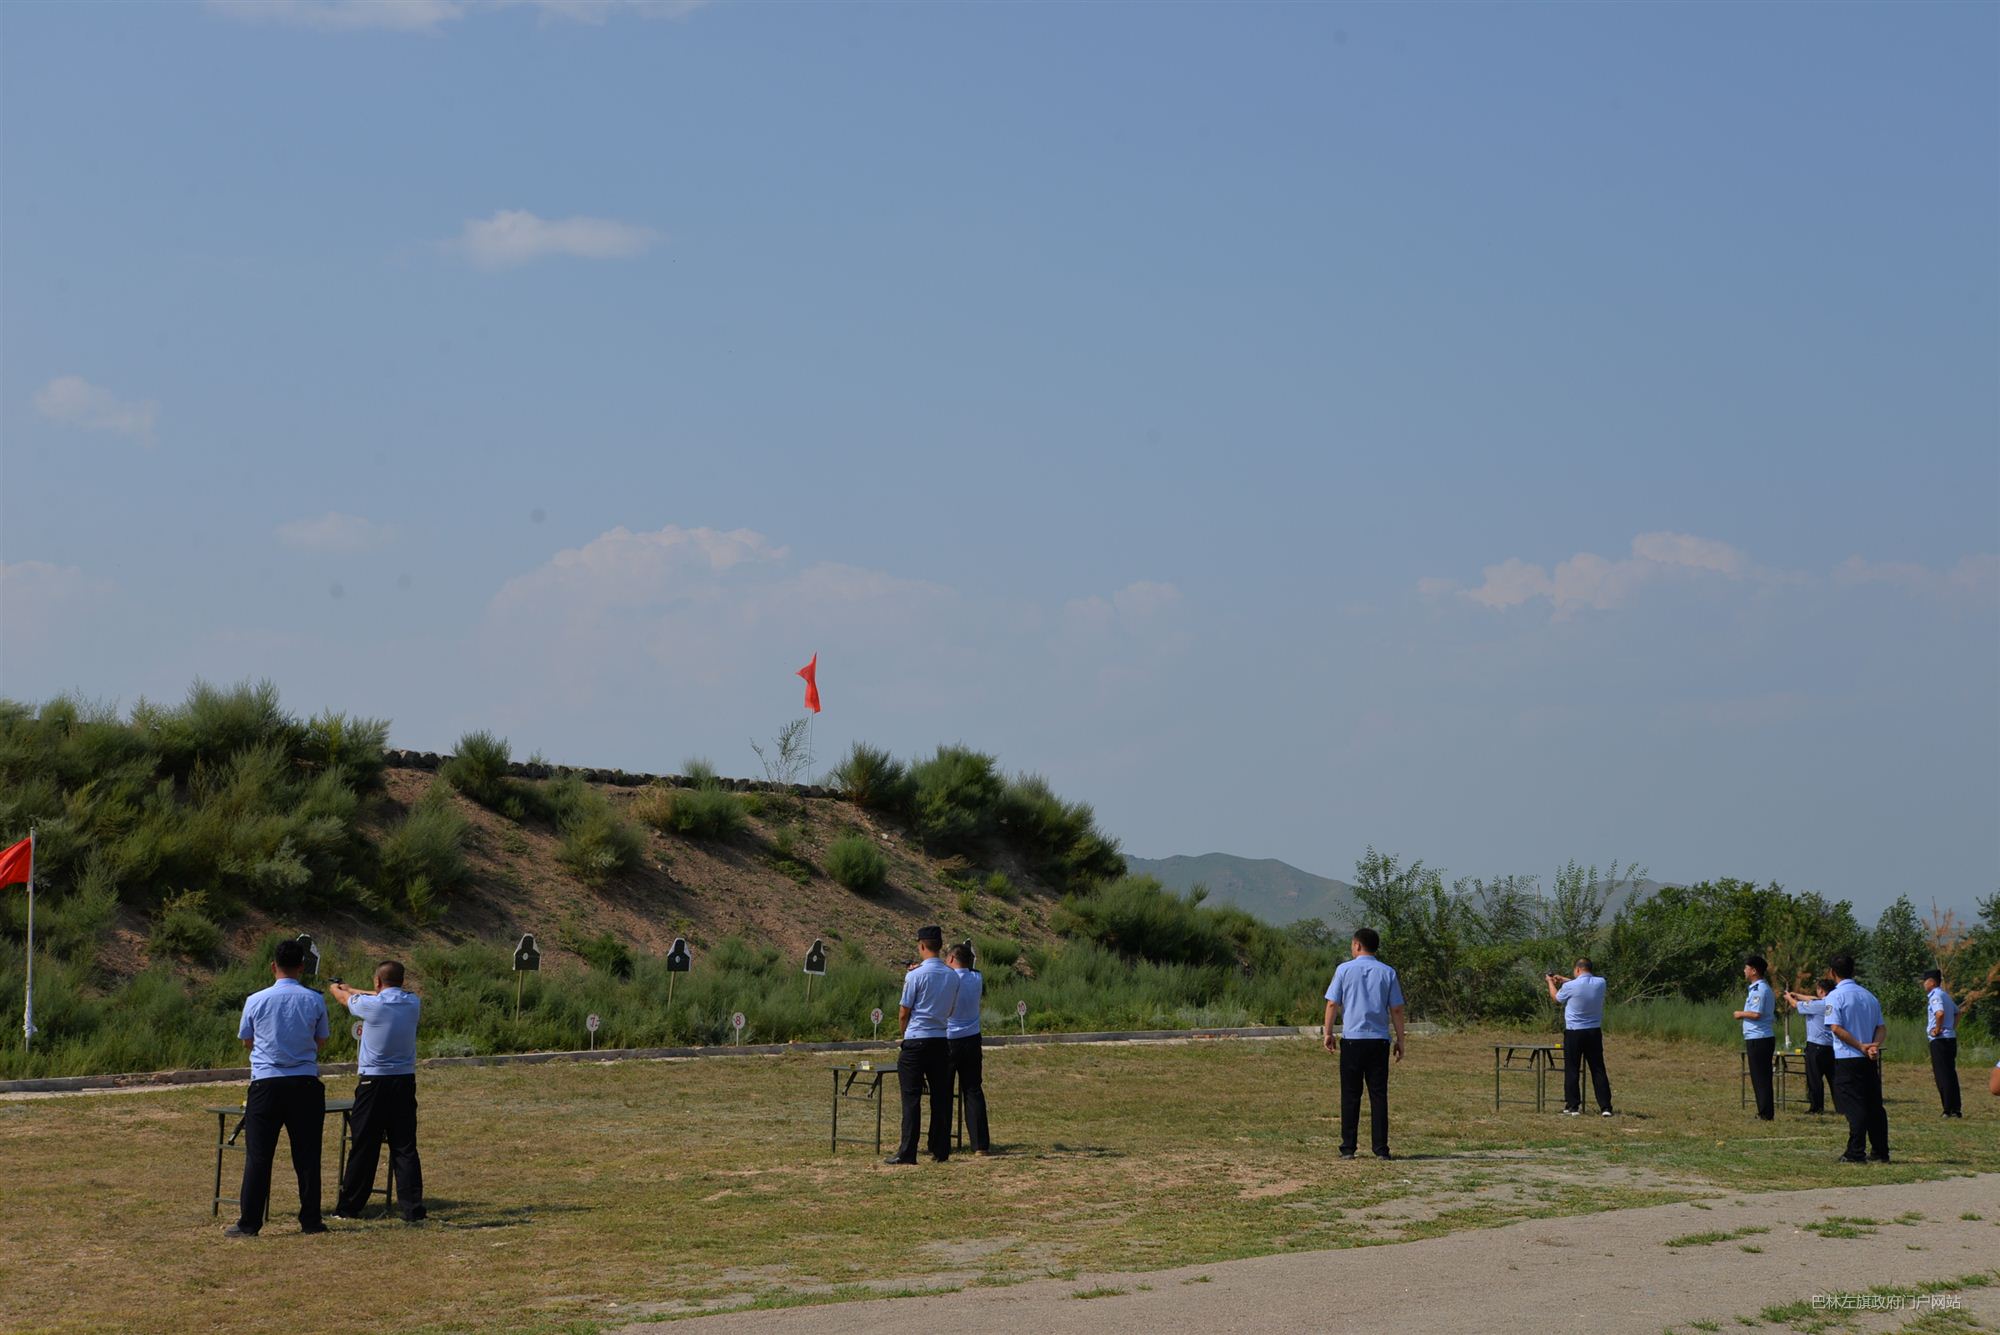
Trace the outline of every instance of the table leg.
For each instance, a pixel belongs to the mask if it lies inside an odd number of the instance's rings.
[[[839,1079],[839,1071],[834,1071],[833,1076],[833,1095],[831,1121],[830,1154],[838,1154],[838,1127],[840,1098]]]
[[[883,1090],[884,1079],[881,1072],[876,1073],[874,1097],[876,1109],[875,1130],[875,1152],[879,1156],[882,1150]]]
[[[218,1114],[218,1130],[216,1146],[216,1157],[214,1190],[212,1204],[212,1218],[219,1217],[220,1193],[226,1131],[226,1114]]]

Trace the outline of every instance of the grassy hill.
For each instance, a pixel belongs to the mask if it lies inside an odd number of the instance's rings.
[[[1126,858],[1128,874],[1156,877],[1165,888],[1182,894],[1198,885],[1207,887],[1209,902],[1237,907],[1264,921],[1281,926],[1310,918],[1320,919],[1338,932],[1355,926],[1351,887],[1345,882],[1313,874],[1276,859],[1251,859],[1218,852],[1195,856],[1177,855],[1160,859]]]

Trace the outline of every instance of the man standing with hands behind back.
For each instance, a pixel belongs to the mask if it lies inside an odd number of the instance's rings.
[[[404,1221],[414,1223],[426,1218],[420,1161],[416,1144],[417,1106],[415,1091],[416,1040],[421,1004],[420,998],[403,990],[405,968],[399,961],[383,961],[375,971],[375,992],[358,991],[336,980],[328,987],[333,996],[362,1022],[357,1083],[352,1114],[352,1144],[334,1214],[338,1218],[359,1218],[373,1193],[382,1144],[387,1140],[398,1208]]]
[[[250,1055],[252,1077],[244,1104],[245,1167],[239,1194],[239,1220],[224,1231],[230,1237],[256,1236],[264,1223],[278,1133],[283,1128],[288,1138],[300,1196],[299,1221],[302,1233],[325,1233],[321,1213],[321,1155],[326,1091],[318,1076],[318,1054],[330,1034],[322,996],[299,981],[305,958],[304,946],[292,938],[276,945],[272,963],[273,985],[246,998],[238,1032]]]
[[[1404,998],[1396,970],[1376,958],[1380,935],[1364,926],[1354,931],[1351,944],[1353,958],[1337,966],[1327,991],[1323,1038],[1325,1050],[1338,1053],[1342,1135],[1339,1153],[1344,1160],[1356,1157],[1360,1103],[1364,1083],[1369,1097],[1371,1116],[1371,1148],[1376,1158],[1389,1159],[1387,1086],[1391,1058],[1402,1059],[1405,1018]],[[1338,1017],[1341,1035],[1337,1046],[1333,1031]]]
[[[927,1149],[936,1162],[949,1159],[952,1116],[952,1072],[947,1028],[959,985],[958,976],[942,961],[943,935],[939,926],[923,926],[916,935],[921,960],[907,973],[899,1008],[899,1024],[903,1030],[897,1065],[902,1108],[901,1131],[897,1153],[885,1162],[894,1165],[915,1164],[924,1090],[927,1082],[932,1100]]]
[[[1878,999],[1854,981],[1855,965],[1851,956],[1841,955],[1829,962],[1837,984],[1826,998],[1825,1022],[1834,1047],[1832,1086],[1836,1105],[1849,1122],[1849,1134],[1843,1162],[1889,1161],[1888,1124],[1883,1100],[1880,1055],[1887,1031]]]

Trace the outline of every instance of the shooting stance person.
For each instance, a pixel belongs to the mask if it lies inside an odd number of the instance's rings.
[[[375,992],[363,992],[334,979],[328,990],[362,1022],[357,1083],[351,1117],[353,1139],[333,1216],[358,1219],[372,1196],[383,1143],[387,1141],[398,1209],[404,1221],[414,1223],[426,1218],[420,1161],[417,1146],[416,1045],[421,999],[403,989],[406,968],[398,961],[384,961],[375,968]]]
[[[944,1162],[949,1158],[952,1114],[951,1055],[946,1031],[959,983],[958,977],[939,957],[944,946],[941,928],[933,925],[921,927],[916,937],[921,960],[907,973],[899,1007],[899,1023],[902,1035],[897,1065],[902,1108],[901,1131],[897,1154],[884,1161],[893,1165],[914,1164],[924,1091],[927,1085],[932,1102],[927,1146],[934,1161]]]
[[[1787,990],[1784,997],[1805,1020],[1805,1070],[1808,1098],[1808,1114],[1823,1116],[1825,1087],[1830,1085],[1832,1076],[1833,1047],[1826,1029],[1825,1019],[1827,987],[1824,979],[1816,979],[1812,996]]]
[[[1843,1162],[1889,1161],[1887,1114],[1883,1102],[1880,1052],[1887,1031],[1878,999],[1854,981],[1853,957],[1841,955],[1829,962],[1837,984],[1827,996],[1826,1025],[1834,1045],[1833,1091],[1837,1108],[1844,1114],[1850,1127]],[[1864,1159],[1864,1136],[1868,1152]]]
[[[1405,1004],[1397,972],[1376,957],[1380,935],[1369,927],[1355,930],[1351,942],[1352,958],[1336,967],[1327,991],[1322,1043],[1328,1052],[1338,1054],[1342,1136],[1339,1153],[1342,1160],[1356,1157],[1361,1093],[1366,1085],[1371,1113],[1371,1149],[1376,1158],[1389,1159],[1387,1087],[1391,1056],[1399,1063],[1403,1055]],[[1336,1018],[1341,1022],[1337,1047],[1335,1035]]]
[[[1602,1026],[1607,983],[1594,973],[1590,959],[1581,956],[1574,961],[1572,978],[1563,981],[1557,973],[1544,976],[1552,1000],[1564,1006],[1564,1031],[1563,1035],[1565,1114],[1573,1117],[1582,1115],[1581,1064],[1588,1062],[1594,1091],[1601,1117],[1613,1117],[1611,1088],[1604,1058]]]
[[[1746,957],[1743,968],[1744,975],[1749,985],[1743,1009],[1733,1012],[1733,1017],[1741,1021],[1749,1075],[1755,1096],[1757,1116],[1762,1120],[1773,1120],[1775,1115],[1773,1069],[1775,1046],[1775,999],[1773,990],[1766,979],[1768,964],[1764,956],[1753,954]]]
[[[250,1055],[252,1076],[244,1104],[245,1165],[239,1195],[239,1220],[224,1231],[230,1237],[256,1236],[261,1229],[269,1200],[270,1182],[279,1129],[286,1131],[299,1190],[299,1221],[302,1233],[326,1232],[321,1215],[321,1155],[326,1091],[318,1076],[318,1054],[330,1034],[323,997],[299,981],[305,958],[304,947],[295,939],[278,943],[272,960],[273,985],[251,995],[244,1004],[238,1032]]]
[[[981,1030],[983,978],[975,966],[975,954],[969,941],[952,946],[946,960],[959,981],[947,1028],[947,1038],[958,1098],[963,1101],[966,1136],[974,1153],[983,1158],[991,1153],[987,1106],[983,1090],[983,1040]]]
[[[1961,1089],[1956,1069],[1958,1005],[1943,986],[1940,971],[1932,967],[1921,976],[1926,986],[1927,1035],[1934,1080],[1941,1098],[1943,1118],[1962,1118]]]

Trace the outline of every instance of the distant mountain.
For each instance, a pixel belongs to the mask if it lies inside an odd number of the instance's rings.
[[[1207,886],[1209,902],[1236,906],[1265,921],[1281,926],[1307,918],[1320,918],[1337,932],[1354,926],[1354,905],[1349,884],[1313,874],[1276,859],[1250,859],[1217,852],[1196,856],[1178,855],[1156,860],[1127,856],[1128,874],[1154,876],[1165,888],[1183,893],[1198,884]]]
[[[1351,929],[1357,921],[1351,884],[1317,875],[1275,859],[1249,859],[1219,852],[1196,856],[1178,855],[1160,859],[1126,857],[1128,874],[1155,876],[1167,889],[1183,893],[1198,884],[1207,886],[1209,903],[1233,905],[1277,926],[1309,918],[1319,918],[1337,932]],[[1647,898],[1663,886],[1661,882],[1648,879],[1621,886],[1608,899],[1601,922],[1607,927],[1628,902]]]

